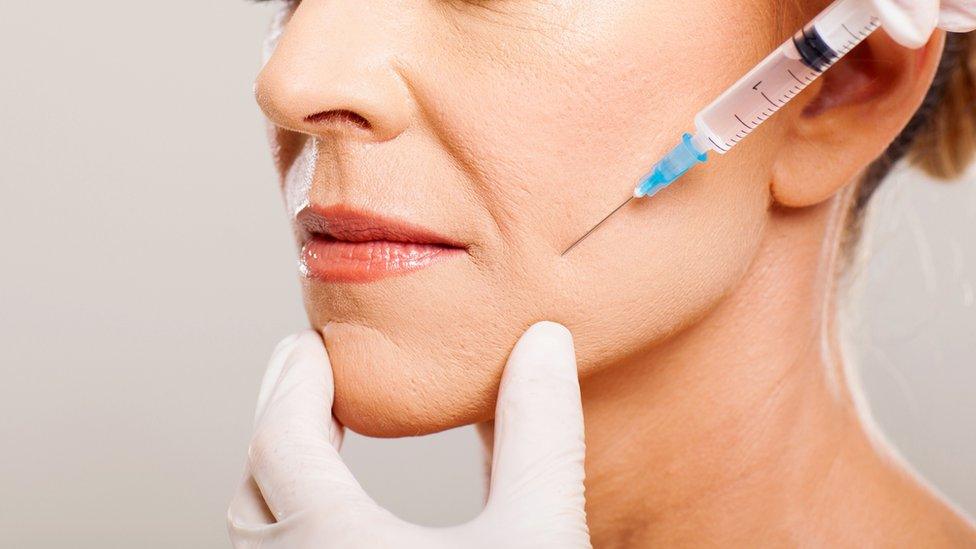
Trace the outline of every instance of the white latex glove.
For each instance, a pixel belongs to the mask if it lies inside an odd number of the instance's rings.
[[[332,417],[333,377],[324,345],[316,332],[308,331],[283,341],[275,351],[262,384],[245,478],[228,511],[229,533],[235,548],[446,548],[591,547],[584,509],[584,454],[583,421],[573,342],[569,330],[558,324],[543,322],[532,326],[515,345],[503,374],[495,415],[494,449],[489,496],[484,512],[468,524],[447,528],[429,528],[407,523],[376,504],[365,493],[342,461],[338,451],[343,429]]]
[[[872,0],[886,32],[896,41],[904,46],[915,49],[925,45],[936,28],[952,32],[969,32],[976,29],[976,0]]]

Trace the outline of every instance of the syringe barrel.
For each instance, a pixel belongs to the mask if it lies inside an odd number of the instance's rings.
[[[826,70],[870,35],[881,23],[874,13],[871,0],[838,0],[829,6],[808,25],[766,58],[697,115],[695,123],[698,137],[713,150],[722,154],[726,153],[813,82]]]

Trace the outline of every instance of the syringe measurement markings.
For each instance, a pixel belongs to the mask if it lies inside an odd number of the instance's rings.
[[[726,153],[728,149],[721,146],[717,143],[709,136],[708,138],[711,143],[717,148],[724,153],[725,151]]]
[[[841,26],[856,38],[854,39],[862,40],[868,36],[875,28],[872,28],[873,22],[867,25],[866,27],[861,29],[856,35],[844,24]]]
[[[709,140],[725,153],[743,139],[802,91],[825,71],[811,68],[812,74],[805,74],[802,79],[790,69],[786,71],[798,84],[784,92],[782,96],[774,100],[763,91],[758,90],[762,96],[772,107],[766,109],[748,123],[738,114],[733,115],[747,130],[737,132],[735,136],[726,142],[726,149],[719,147],[710,137]],[[845,25],[842,27],[855,39],[847,41],[838,53],[837,60],[844,56],[879,26],[879,21],[873,18],[871,24],[858,35]],[[833,66],[834,60],[828,67]]]
[[[803,84],[803,82],[793,73],[791,69],[787,69],[787,71],[793,78],[795,80],[802,86]]]
[[[831,62],[823,69],[809,68],[809,73],[799,76],[791,69],[787,69],[787,73],[797,84],[783,92],[781,96],[774,99],[763,91],[756,89],[770,106],[765,109],[748,122],[738,114],[733,114],[737,122],[746,129],[738,131],[721,146],[712,137],[707,138],[717,149],[724,153],[731,149],[769,118],[788,103],[813,82],[838,60],[847,54],[880,25],[879,20],[873,18],[870,24],[858,34],[845,25],[841,25],[855,40],[848,40],[838,51],[837,58]]]

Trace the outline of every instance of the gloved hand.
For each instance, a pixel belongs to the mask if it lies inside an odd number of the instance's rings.
[[[872,0],[885,30],[892,38],[903,46],[915,49],[925,45],[936,28],[952,32],[969,32],[976,29],[976,0]]]
[[[573,343],[569,331],[561,325],[545,322],[532,326],[518,342],[510,356],[502,378],[495,416],[494,450],[488,502],[482,514],[468,524],[447,528],[428,528],[406,523],[373,502],[360,487],[337,453],[343,430],[330,413],[333,401],[333,376],[324,345],[316,332],[308,331],[283,341],[275,351],[262,384],[245,478],[228,511],[229,533],[235,548],[407,548],[590,547],[584,508],[584,451],[582,410]]]

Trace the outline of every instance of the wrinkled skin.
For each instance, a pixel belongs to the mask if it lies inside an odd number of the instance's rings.
[[[828,2],[690,2],[582,0],[392,1],[307,0],[284,8],[269,39],[268,60],[257,81],[256,97],[272,124],[272,142],[290,214],[308,205],[367,210],[425,227],[464,245],[465,253],[409,274],[358,285],[303,279],[308,319],[324,338],[335,379],[334,415],[340,422],[365,435],[403,437],[478,422],[488,446],[502,366],[520,334],[538,319],[561,322],[574,334],[586,431],[586,514],[594,547],[689,546],[956,546],[976,540],[970,525],[896,462],[861,423],[838,337],[835,286],[855,180],[907,124],[931,85],[945,38],[938,31],[917,51],[877,32],[730,154],[712,161],[648,201],[631,204],[566,257],[560,252],[630,194],[635,182],[691,125],[693,115]]]
[[[418,223],[467,245],[468,255],[406,276],[363,285],[305,281],[306,305],[313,325],[323,330],[337,376],[336,415],[352,429],[371,435],[415,434],[488,419],[504,361],[518,335],[534,321],[548,319],[566,324],[575,334],[581,371],[585,374],[632,357],[699,318],[736,284],[756,252],[770,201],[768,174],[784,126],[775,124],[731,157],[649,202],[634,204],[565,258],[560,252],[631,193],[634,182],[679,137],[700,107],[779,39],[760,35],[738,52],[726,51],[735,26],[756,24],[758,15],[741,10],[717,12],[700,0],[677,11],[657,2],[588,2],[566,0],[524,3],[306,2],[280,21],[275,51],[257,82],[257,99],[279,128],[273,139],[292,210],[307,202],[364,208]],[[703,83],[700,67],[673,63],[686,56],[687,43],[668,28],[697,38],[701,51],[723,52],[703,61],[715,77]],[[352,123],[309,123],[305,117],[333,109],[355,112],[370,124],[368,129]]]

